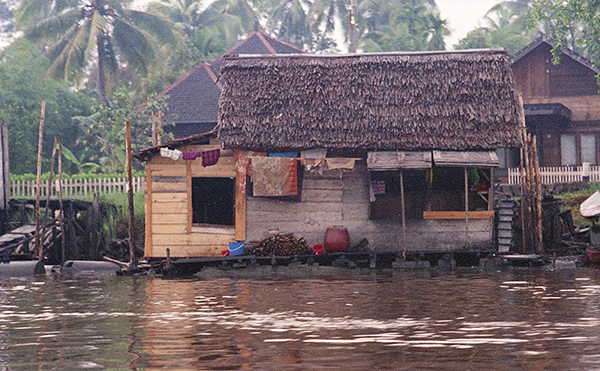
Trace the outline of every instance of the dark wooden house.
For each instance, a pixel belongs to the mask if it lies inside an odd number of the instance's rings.
[[[599,88],[596,78],[598,71],[589,61],[567,48],[563,48],[560,57],[560,64],[552,63],[552,44],[542,36],[512,57],[512,67],[518,91],[522,93],[528,131],[537,135],[540,166],[564,166],[581,165],[584,161],[596,166],[599,162],[600,128],[600,101]],[[519,162],[507,160],[507,166],[516,166]],[[513,155],[513,159],[518,157]]]
[[[140,152],[137,157],[146,162],[147,188],[146,213],[146,257],[164,257],[168,247],[173,257],[215,256],[226,250],[229,242],[244,241],[249,244],[265,238],[271,229],[307,238],[309,245],[322,243],[326,228],[340,225],[348,229],[352,243],[367,237],[374,251],[440,252],[459,251],[491,251],[493,218],[493,169],[498,165],[497,148],[518,146],[519,107],[509,60],[504,51],[482,51],[372,54],[341,56],[298,55],[225,58],[221,71],[222,90],[219,113],[218,138],[211,134],[197,135]],[[215,166],[203,167],[198,161],[164,158],[158,154],[161,147],[186,151],[221,149],[221,158]],[[289,164],[285,178],[275,176],[265,164]],[[265,174],[275,178],[271,193],[265,192]],[[283,183],[293,191],[284,194]]]
[[[222,56],[210,63],[202,62],[163,91],[158,95],[167,97],[166,101],[168,108],[164,117],[167,122],[174,124],[168,127],[168,131],[172,133],[176,139],[212,130],[216,126],[218,113],[218,102],[222,87],[219,81],[219,69],[224,56]],[[255,31],[225,53],[224,55],[237,54],[279,54],[302,53],[302,50],[270,36],[262,31]]]

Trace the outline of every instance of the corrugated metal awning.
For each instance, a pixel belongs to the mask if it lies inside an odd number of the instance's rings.
[[[368,169],[372,171],[382,171],[404,169],[430,169],[432,166],[432,156],[431,152],[390,151],[384,151],[380,152],[368,152],[367,165]]]
[[[467,166],[478,167],[499,167],[499,159],[497,155],[494,151],[437,151],[433,151],[433,159],[436,166],[448,166],[463,167]]]

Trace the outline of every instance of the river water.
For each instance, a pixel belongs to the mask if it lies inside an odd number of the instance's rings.
[[[75,370],[84,369],[109,369],[310,370],[378,370],[382,369],[475,370],[569,370],[600,369],[600,272],[592,268],[551,272],[529,270],[506,272],[463,271],[447,273],[433,271],[401,272],[380,271],[361,274],[302,277],[279,276],[251,278],[180,279],[174,280],[146,277],[120,277],[67,279],[51,277],[25,280],[0,280],[0,369],[22,370],[41,369]]]

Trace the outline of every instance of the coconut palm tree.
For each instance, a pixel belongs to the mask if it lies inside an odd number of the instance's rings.
[[[17,12],[19,26],[24,30],[25,37],[32,41],[42,43],[46,48],[46,53],[52,63],[47,72],[49,76],[75,81],[79,84],[91,66],[97,69],[99,95],[102,101],[106,103],[109,86],[114,83],[119,67],[125,65],[138,75],[146,76],[152,64],[157,61],[160,45],[169,42],[174,42],[175,37],[170,24],[155,15],[127,8],[131,1],[109,0],[21,0]]]
[[[200,0],[161,0],[158,2],[154,2],[149,5],[149,10],[153,13],[164,16],[171,22],[181,29],[189,36],[193,35],[193,31],[199,24],[198,20],[200,8],[202,3]]]
[[[430,39],[429,38],[428,49],[431,50],[445,50],[446,48],[444,37],[450,35],[450,31],[448,27],[448,22],[446,19],[442,19],[440,13],[438,12],[436,13],[430,13],[427,18],[428,22],[428,31]]]
[[[348,35],[349,31],[349,0],[314,0],[310,7],[309,13],[310,25],[315,35],[315,44],[314,48],[317,50],[326,50],[333,42],[329,34],[334,33],[336,18],[341,20],[344,35]]]
[[[229,40],[236,40],[239,35],[248,33],[260,28],[258,14],[246,0],[217,0],[200,13],[198,20],[200,26],[204,27],[225,26]]]

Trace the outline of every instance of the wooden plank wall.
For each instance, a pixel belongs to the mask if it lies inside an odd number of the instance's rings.
[[[191,177],[187,177],[190,171],[192,177],[235,177],[236,173],[235,160],[231,151],[222,151],[220,160],[216,165],[209,167],[202,167],[200,159],[191,162],[180,159],[176,161],[158,156],[153,157],[146,166],[148,181],[146,207],[149,213],[146,217],[147,223],[145,257],[166,257],[166,248],[170,249],[172,257],[220,256],[222,250],[226,250],[229,242],[234,241],[234,235],[210,233],[190,233],[191,209],[189,186]],[[187,146],[179,150],[204,151],[220,147],[213,145],[203,145],[201,146]]]
[[[363,238],[367,238],[372,248],[378,251],[403,251],[400,220],[369,220],[369,212],[370,206],[368,189],[369,183],[368,172],[364,161],[359,161],[354,171],[344,171],[340,177],[340,171],[326,171],[324,175],[305,174],[302,191],[302,202],[283,201],[272,198],[248,197],[247,204],[247,241],[252,242],[266,237],[270,228],[278,228],[281,233],[295,233],[297,237],[305,237],[310,246],[323,242],[325,232],[328,227],[339,225],[348,228],[352,243],[356,243]],[[407,251],[454,251],[463,250],[467,245],[464,220],[408,220],[407,225]],[[492,249],[492,220],[470,220],[469,247],[480,249]]]

